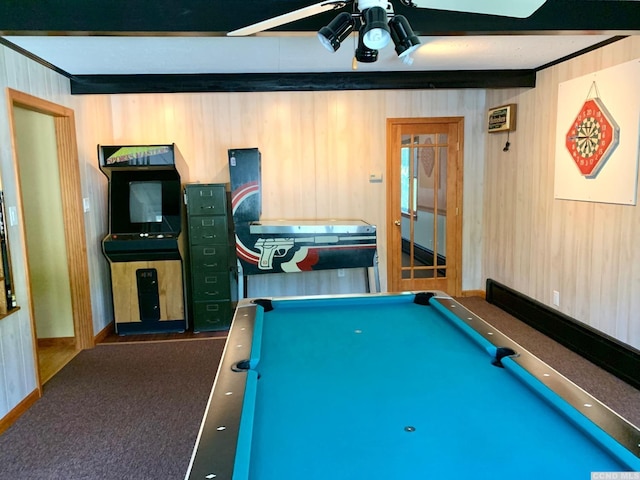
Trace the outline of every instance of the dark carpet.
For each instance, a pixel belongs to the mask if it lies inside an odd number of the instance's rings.
[[[224,339],[104,345],[81,352],[44,386],[44,395],[0,437],[0,480],[62,479],[66,480],[93,479],[171,480],[184,478],[224,345]]]
[[[541,333],[479,297],[455,298],[459,302],[542,360],[576,384],[608,406],[614,411],[635,425],[640,427],[640,391]]]

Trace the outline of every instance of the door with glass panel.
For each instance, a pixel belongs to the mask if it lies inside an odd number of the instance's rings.
[[[387,231],[388,235],[387,256],[388,291],[441,290],[453,295],[459,295],[461,289],[462,165],[463,117],[445,118],[387,119]]]

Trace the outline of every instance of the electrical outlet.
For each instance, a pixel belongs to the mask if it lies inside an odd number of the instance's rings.
[[[554,289],[553,294],[553,305],[557,307],[561,306],[560,305],[560,296],[559,291],[555,291]]]
[[[337,270],[337,273],[338,277],[344,277],[345,275],[345,270],[342,268],[341,268]]]

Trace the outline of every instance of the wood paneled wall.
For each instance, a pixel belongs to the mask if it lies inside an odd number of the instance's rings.
[[[107,182],[97,166],[96,144],[176,143],[189,163],[191,181],[228,182],[227,148],[259,147],[263,155],[263,218],[360,218],[378,225],[383,291],[386,287],[386,208],[384,183],[368,183],[369,173],[385,173],[385,118],[465,116],[463,243],[463,290],[482,289],[485,277],[492,277],[549,305],[552,290],[560,291],[562,311],[635,346],[640,346],[640,295],[640,254],[633,240],[640,231],[639,208],[553,200],[553,166],[557,83],[639,57],[640,38],[632,37],[538,73],[538,87],[527,90],[446,90],[176,94],[72,96],[65,78],[0,45],[0,88],[10,87],[75,109],[83,196],[89,200],[90,210],[85,215],[94,326],[94,333],[103,330],[113,318],[108,265],[101,252],[100,243],[107,230]],[[0,418],[31,394],[36,383],[28,308],[0,320]],[[340,279],[322,271],[318,278],[262,275],[253,287],[255,293],[286,294],[335,290],[326,286],[335,284],[341,292],[360,287],[359,271]],[[17,205],[5,93],[0,96],[0,170],[7,206]],[[511,135],[511,151],[503,152],[505,135],[485,135],[486,108],[512,102],[519,104],[518,131]],[[24,243],[19,228],[8,227],[18,304],[25,304]]]
[[[100,332],[114,319],[108,265],[101,251],[101,240],[107,232],[107,180],[98,168],[96,146],[102,144],[176,143],[189,163],[190,181],[211,182],[228,182],[227,148],[259,147],[263,155],[264,218],[361,218],[378,226],[382,288],[386,289],[386,208],[384,183],[369,183],[369,174],[386,172],[385,125],[387,117],[465,116],[465,174],[469,180],[464,187],[464,268],[463,289],[481,289],[482,193],[485,94],[484,90],[464,90],[237,93],[71,96],[67,79],[0,45],[0,88],[10,87],[71,108],[75,111],[77,140],[83,196],[88,201],[89,211],[84,214],[90,277],[94,332]],[[28,308],[0,320],[0,419],[30,394],[37,385]],[[322,272],[302,278],[294,275],[264,275],[251,285],[249,293],[283,294],[361,291],[363,274],[355,269],[339,279],[336,273]],[[0,173],[7,206],[17,206],[16,175],[13,165],[5,92],[0,97],[0,155]],[[19,228],[8,227],[18,304],[26,305],[25,245]]]
[[[484,277],[493,278],[548,305],[552,305],[552,291],[560,292],[560,311],[640,349],[640,250],[636,241],[640,235],[640,207],[560,200],[554,200],[554,159],[556,138],[556,112],[559,83],[631,60],[640,58],[640,36],[634,36],[539,72],[535,90],[492,90],[487,92],[487,107],[492,107],[509,103],[518,103],[517,131],[510,136],[511,147],[509,152],[502,152],[507,134],[491,134],[487,139],[484,196],[484,244],[483,253]]]
[[[113,312],[109,266],[101,250],[101,243],[108,230],[108,187],[106,178],[98,168],[97,144],[112,144],[112,133],[111,110],[109,98],[105,96],[73,96],[74,103],[78,152],[82,182],[83,198],[88,199],[89,211],[85,213],[85,230],[90,277],[93,327],[94,334],[100,332],[114,319]]]
[[[9,112],[5,88],[9,87],[20,90],[52,100],[58,101],[68,94],[69,87],[66,79],[35,64],[18,54],[0,45],[0,174],[6,207],[15,207],[19,204],[16,189],[17,178],[13,163],[12,141],[8,117]],[[28,396],[37,389],[36,367],[34,361],[31,321],[28,308],[23,308],[0,320],[0,419]],[[26,296],[27,288],[24,272],[26,259],[23,239],[20,227],[7,225],[7,234],[11,256],[14,287],[18,305],[28,305]]]
[[[3,46],[0,46],[0,179],[6,207],[18,207],[17,176],[14,166],[6,91],[7,87],[74,109],[76,113],[76,128],[81,165],[81,181],[84,197],[90,199],[90,211],[85,214],[85,225],[90,266],[90,279],[94,326],[94,331],[98,332],[113,319],[110,310],[109,276],[96,239],[106,232],[106,191],[96,173],[102,176],[97,169],[96,152],[96,139],[110,139],[110,106],[105,97],[74,97],[70,95],[68,79]],[[9,418],[5,416],[25,400],[37,394],[37,376],[29,308],[22,308],[7,317],[0,319],[0,419]],[[20,224],[15,226],[7,225],[15,293],[18,305],[26,307],[29,303],[27,296],[28,288],[25,275],[26,261],[26,248]],[[78,118],[79,111],[83,113],[82,118]]]
[[[102,331],[113,319],[108,265],[101,251],[101,241],[107,230],[107,181],[98,168],[96,146],[102,144],[176,143],[189,163],[190,181],[211,182],[228,182],[227,148],[259,147],[263,155],[263,218],[360,218],[378,226],[382,288],[386,290],[386,207],[384,183],[369,183],[369,173],[382,174],[386,169],[386,118],[465,116],[463,270],[463,290],[482,288],[482,181],[483,177],[485,90],[432,90],[179,94],[70,96],[67,79],[0,45],[0,88],[8,87],[61,104],[75,111],[78,152],[80,163],[83,196],[90,203],[85,219],[94,333]],[[0,418],[34,390],[36,382],[28,308],[0,320]],[[361,291],[361,271],[353,271],[339,279],[335,273],[320,272],[303,280],[293,275],[256,277],[251,293],[283,294]],[[6,100],[4,93],[0,98],[0,173],[8,207],[17,204]],[[18,304],[26,304],[25,261],[24,241],[18,228],[8,227]]]
[[[393,117],[465,116],[465,189],[464,270],[463,289],[481,289],[481,198],[484,140],[485,91],[481,90],[435,91],[406,91],[357,91],[116,95],[110,97],[113,138],[115,143],[176,143],[189,165],[191,181],[228,182],[227,148],[259,147],[262,155],[263,218],[275,219],[344,218],[362,219],[377,226],[382,284],[386,289],[386,207],[384,183],[369,183],[369,174],[386,172],[386,118]],[[349,272],[343,280],[330,273],[317,274],[317,280],[301,282],[289,275],[268,275],[251,277],[249,287],[249,295],[278,295],[362,291],[362,273]],[[337,288],[327,289],[327,281]]]

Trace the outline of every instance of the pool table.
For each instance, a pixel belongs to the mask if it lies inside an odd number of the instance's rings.
[[[326,479],[445,479],[449,478],[498,479],[590,479],[592,472],[627,472],[640,470],[640,430],[621,417],[443,292],[276,298],[241,301],[238,306],[186,476],[190,480],[217,479],[301,480]]]

